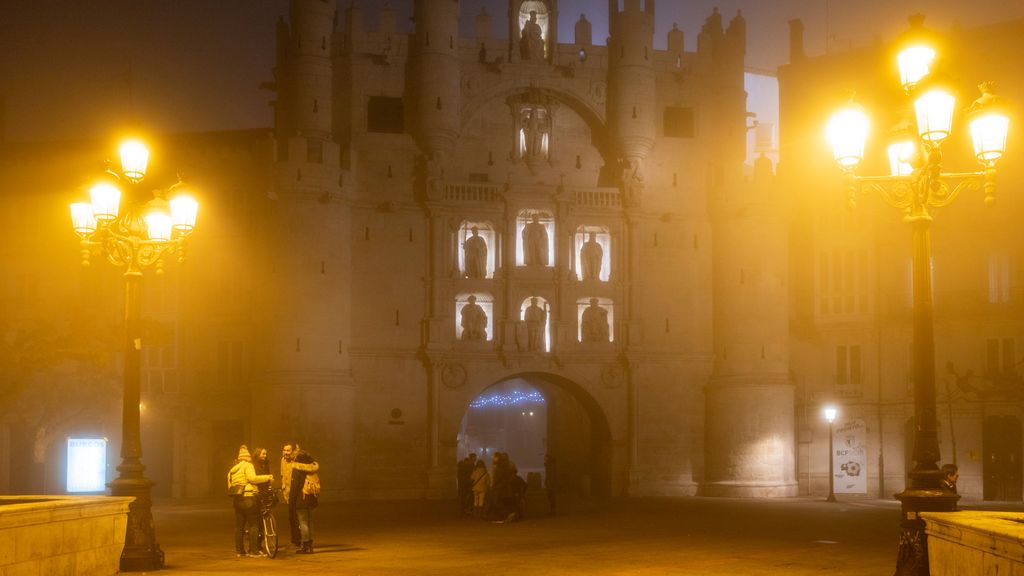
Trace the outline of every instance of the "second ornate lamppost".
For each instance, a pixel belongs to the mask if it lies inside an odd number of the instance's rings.
[[[183,260],[185,244],[195,225],[198,206],[180,180],[166,192],[144,193],[139,185],[146,175],[149,152],[141,142],[131,140],[121,145],[121,173],[116,173],[108,166],[103,179],[89,190],[91,202],[71,204],[72,228],[79,235],[83,265],[89,265],[92,256],[105,257],[111,264],[125,269],[125,329],[122,420],[121,464],[117,468],[119,476],[108,484],[113,496],[128,496],[136,498],[129,507],[125,544],[120,561],[120,571],[152,571],[163,567],[164,555],[156,539],[151,507],[151,490],[153,482],[144,476],[145,466],[141,463],[140,390],[141,349],[142,345],[140,287],[143,269],[152,267],[161,275],[166,257],[176,256],[179,262]],[[123,211],[121,186],[129,184]]]
[[[951,133],[956,99],[947,77],[933,70],[937,48],[928,42],[922,26],[923,16],[911,17],[911,28],[897,57],[903,90],[912,99],[916,118],[916,132],[889,145],[891,175],[865,178],[854,171],[863,159],[869,121],[864,109],[852,103],[832,117],[828,129],[836,161],[844,173],[850,206],[854,206],[857,193],[866,190],[876,192],[889,204],[903,211],[905,221],[912,227],[913,329],[913,370],[915,429],[912,469],[905,490],[896,496],[902,503],[902,527],[896,574],[928,575],[929,571],[924,521],[920,517],[921,511],[955,511],[958,495],[940,485],[940,455],[937,431],[930,226],[932,209],[948,206],[963,191],[983,191],[986,205],[994,203],[996,164],[1005,151],[1009,120],[988,82],[979,85],[982,95],[968,108],[969,124],[976,158],[982,168],[978,171],[959,173],[943,172],[942,144]]]

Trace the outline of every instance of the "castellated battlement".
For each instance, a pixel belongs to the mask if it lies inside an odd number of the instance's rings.
[[[376,12],[350,6],[339,7],[332,52],[335,56],[352,55],[367,56],[382,64],[403,64],[408,60],[415,23],[410,26],[400,26],[398,12],[386,7]],[[666,35],[665,48],[651,50],[652,65],[659,71],[666,72],[694,67],[702,58],[710,58],[715,47],[742,54],[745,44],[745,25],[740,14],[725,25],[716,8],[703,26],[694,50],[686,51],[682,30],[676,24]],[[462,11],[460,20],[472,19],[476,22],[470,35],[460,34],[455,38],[459,59],[466,64],[485,63],[498,67],[518,60],[516,42],[510,42],[512,30],[502,31],[487,10],[475,15]],[[608,70],[608,38],[601,39],[593,37],[590,17],[585,13],[575,17],[574,35],[554,43],[549,60],[566,71],[586,69],[593,70]],[[641,9],[653,13],[655,2],[636,0]],[[641,37],[631,40],[653,42],[653,38]],[[651,14],[641,12],[641,18],[650,18]]]

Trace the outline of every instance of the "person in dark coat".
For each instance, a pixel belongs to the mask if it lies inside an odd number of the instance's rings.
[[[289,502],[294,504],[298,521],[301,543],[301,547],[295,552],[302,554],[313,554],[312,510],[316,508],[320,492],[320,485],[318,473],[319,465],[308,452],[300,451],[295,457],[295,463],[292,468],[292,473]]]

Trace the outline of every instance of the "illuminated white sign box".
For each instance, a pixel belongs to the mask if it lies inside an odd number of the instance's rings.
[[[87,493],[104,492],[106,488],[106,462],[107,440],[103,438],[69,438],[67,449],[67,493]]]

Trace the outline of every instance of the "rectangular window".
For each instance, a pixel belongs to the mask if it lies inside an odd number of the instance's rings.
[[[989,256],[988,277],[988,301],[993,304],[1010,302],[1010,264],[1008,256],[1004,254],[993,254]]]
[[[861,349],[859,345],[840,345],[835,348],[836,385],[840,396],[846,397],[859,396],[860,392],[859,388],[863,383],[863,378]]]
[[[372,133],[384,133],[399,134],[404,133],[404,107],[402,98],[374,96],[369,98],[367,109],[367,130]]]
[[[1016,373],[1016,364],[1015,341],[1013,338],[1006,338],[1002,339],[994,338],[989,338],[986,344],[986,375],[990,377],[1005,376],[1009,376]]]
[[[665,137],[679,138],[693,138],[695,135],[695,117],[693,108],[675,107],[667,107],[664,113],[664,133]]]

